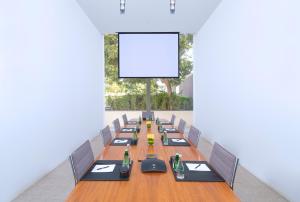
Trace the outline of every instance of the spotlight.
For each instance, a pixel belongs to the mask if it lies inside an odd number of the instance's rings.
[[[120,0],[120,12],[121,14],[125,13],[125,6],[126,0]]]
[[[175,6],[176,0],[170,0],[170,11],[172,14],[175,13]]]

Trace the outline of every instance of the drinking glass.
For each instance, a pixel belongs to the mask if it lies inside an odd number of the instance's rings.
[[[163,143],[164,145],[168,145],[168,138],[166,134],[163,134]]]

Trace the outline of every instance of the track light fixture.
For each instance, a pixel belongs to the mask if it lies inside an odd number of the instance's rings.
[[[176,0],[170,0],[170,11],[172,14],[175,13],[175,6]]]
[[[123,14],[125,13],[125,8],[126,0],[120,0],[120,13]]]
[[[125,13],[125,8],[126,0],[120,0],[120,13],[123,14]],[[170,11],[172,14],[175,13],[175,8],[176,0],[170,0]]]

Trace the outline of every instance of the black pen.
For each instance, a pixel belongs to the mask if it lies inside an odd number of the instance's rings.
[[[97,168],[97,170],[99,170],[104,169],[110,167],[108,166],[103,166],[105,167]]]
[[[197,169],[201,164],[199,164],[193,169]]]

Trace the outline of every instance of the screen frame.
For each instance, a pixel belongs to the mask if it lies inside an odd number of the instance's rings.
[[[157,78],[172,78],[177,79],[179,78],[180,70],[180,32],[117,32],[118,36],[118,62],[117,66],[118,70],[118,77],[119,79],[130,78],[146,79]],[[177,34],[178,38],[178,64],[177,77],[158,77],[154,76],[146,77],[120,77],[120,52],[119,45],[120,47],[119,40],[119,35],[121,34]]]

